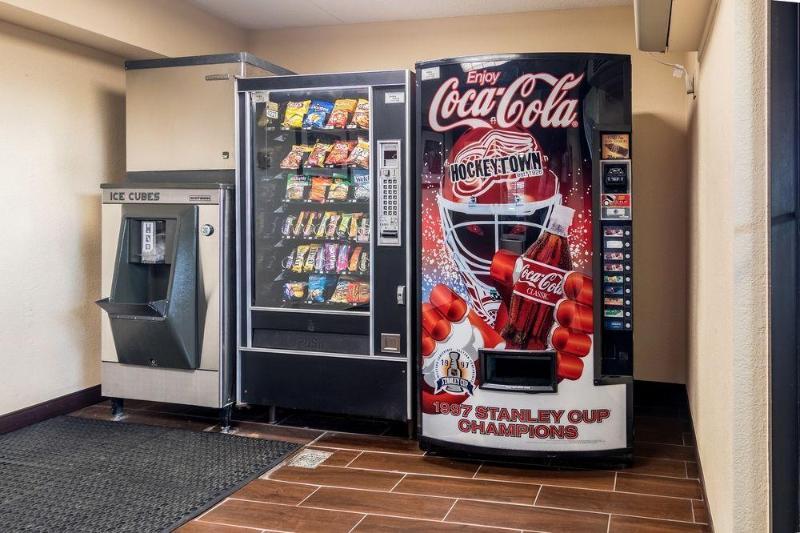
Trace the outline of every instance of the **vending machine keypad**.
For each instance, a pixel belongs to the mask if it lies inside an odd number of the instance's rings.
[[[378,192],[377,196],[378,206],[378,231],[377,246],[401,246],[401,192],[402,170],[400,155],[401,142],[397,140],[377,140],[378,162]]]

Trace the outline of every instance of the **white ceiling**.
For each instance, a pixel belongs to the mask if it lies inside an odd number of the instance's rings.
[[[383,21],[424,19],[462,16],[523,12],[527,11],[569,9],[623,5],[630,5],[633,0],[189,0],[205,11],[247,29],[267,29],[316,26]]]

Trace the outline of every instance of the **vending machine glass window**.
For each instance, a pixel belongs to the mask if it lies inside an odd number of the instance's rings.
[[[411,418],[411,346],[408,341],[412,318],[407,293],[412,277],[412,253],[415,243],[411,225],[413,150],[411,136],[414,73],[403,70],[292,76],[238,80],[239,123],[239,247],[239,401],[254,404],[386,418],[407,421]]]
[[[253,112],[257,127],[254,142],[253,206],[255,215],[253,233],[253,306],[274,311],[369,315],[371,296],[370,272],[371,242],[370,208],[371,204],[369,107],[368,88],[348,88],[339,89],[272,91],[262,93],[264,101],[255,103]]]

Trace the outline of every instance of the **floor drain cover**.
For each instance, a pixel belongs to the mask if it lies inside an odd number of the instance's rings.
[[[319,450],[306,449],[301,451],[291,459],[288,464],[289,466],[312,469],[316,468],[331,456],[333,453]]]

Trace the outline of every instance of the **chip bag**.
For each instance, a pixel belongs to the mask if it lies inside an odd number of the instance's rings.
[[[325,303],[325,294],[328,284],[328,277],[324,275],[314,274],[309,276],[308,287],[308,301],[314,303]]]
[[[305,282],[289,282],[284,284],[284,300],[289,302],[298,301],[302,300],[305,297],[307,285],[309,285]]]
[[[333,145],[317,142],[313,147],[308,158],[306,166],[313,167],[323,167],[328,154],[331,150]]]
[[[330,201],[346,201],[349,194],[350,184],[348,180],[344,179],[340,179],[334,179],[333,183],[328,190],[328,194],[327,199]]]
[[[334,108],[334,104],[330,102],[321,100],[313,100],[310,105],[303,121],[302,126],[305,128],[322,128],[325,124],[326,120],[328,116]]]
[[[339,280],[331,298],[330,301],[334,303],[339,303],[343,304],[348,303],[348,294],[350,286],[353,282],[346,280]]]
[[[330,115],[327,125],[328,128],[345,128],[349,117],[349,114],[354,112],[358,101],[354,99],[339,99],[335,101],[334,107]]]
[[[314,177],[311,181],[311,190],[309,194],[309,201],[323,203],[326,197],[328,188],[332,182],[331,178],[325,177]]]
[[[358,174],[353,176],[354,192],[353,200],[357,201],[368,201],[370,197],[370,176],[367,174]]]
[[[298,201],[304,198],[306,188],[309,184],[308,177],[301,175],[297,175],[293,176],[290,176],[287,181],[286,193],[285,200]]]
[[[280,168],[294,170],[298,169],[302,164],[303,158],[305,154],[311,151],[311,147],[304,145],[293,145],[293,147],[280,163]]]
[[[356,109],[354,113],[349,127],[356,128],[356,127],[365,129],[369,129],[369,104],[368,100],[359,98],[357,104]]]
[[[284,121],[280,124],[284,128],[300,128],[302,125],[304,116],[309,109],[311,102],[310,100],[303,100],[305,101],[293,102],[288,102],[285,110]]]
[[[366,139],[359,138],[358,142],[354,149],[352,150],[346,164],[365,169],[369,169],[369,143]]]
[[[352,140],[348,141],[343,140],[339,140],[334,143],[330,152],[325,161],[325,165],[344,165],[347,161],[351,150],[356,146],[357,142]]]

